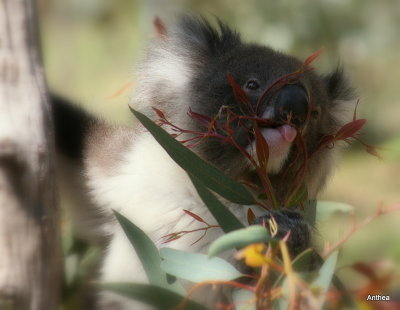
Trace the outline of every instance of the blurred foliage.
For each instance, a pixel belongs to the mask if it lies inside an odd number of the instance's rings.
[[[116,121],[131,122],[133,118],[126,107],[129,94],[111,98],[112,94],[132,80],[135,64],[139,61],[147,42],[154,35],[152,20],[157,15],[166,21],[172,20],[177,12],[190,12],[194,14],[203,14],[210,18],[217,16],[238,30],[246,41],[254,41],[295,55],[302,59],[324,46],[324,52],[313,65],[322,73],[331,71],[338,63],[343,65],[360,98],[359,116],[369,120],[364,130],[364,141],[385,148],[385,154],[389,154],[389,160],[380,161],[354,149],[339,165],[339,169],[324,195],[323,199],[346,202],[358,208],[360,216],[370,213],[381,201],[387,206],[400,201],[400,166],[398,142],[400,138],[400,102],[398,86],[400,82],[400,35],[400,1],[394,0],[300,0],[296,1],[250,0],[168,0],[118,0],[38,0],[40,17],[45,68],[51,89],[75,100],[94,112]],[[400,242],[398,232],[399,213],[391,217],[379,219],[366,230],[358,232],[345,246],[338,264],[349,264],[361,258],[371,260],[391,257],[400,263]],[[341,218],[333,225],[318,225],[319,232],[325,238],[338,239],[349,223]]]

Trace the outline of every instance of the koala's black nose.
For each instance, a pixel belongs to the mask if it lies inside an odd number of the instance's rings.
[[[275,106],[275,117],[278,121],[285,122],[289,121],[293,124],[300,127],[304,125],[306,120],[309,106],[308,102],[308,98],[307,94],[305,90],[302,86],[294,84],[290,84],[283,87],[277,96],[277,100]]]

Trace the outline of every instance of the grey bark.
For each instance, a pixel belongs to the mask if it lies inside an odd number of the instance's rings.
[[[58,221],[53,164],[53,137],[47,93],[38,46],[38,37],[36,20],[35,1],[27,0],[0,0],[0,309],[31,310],[51,310],[59,308],[60,275],[60,261]]]

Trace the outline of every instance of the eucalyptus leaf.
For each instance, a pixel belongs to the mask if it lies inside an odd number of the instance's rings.
[[[300,254],[293,260],[292,265],[294,271],[301,274],[301,276],[306,282],[310,283],[310,279],[316,280],[314,272],[316,270],[316,266],[323,266],[325,263],[321,256],[313,249],[307,249]],[[342,293],[341,301],[346,308],[352,309],[356,309],[356,303],[354,299],[338,277],[334,273],[332,276],[332,284]],[[277,279],[274,283],[273,287],[277,287],[281,285],[287,280],[284,274],[279,274]],[[275,306],[279,309],[285,302],[284,300],[280,300]],[[310,273],[306,271],[311,267]]]
[[[297,272],[302,272],[310,270],[313,260],[313,250],[310,248],[305,250],[298,255],[296,257],[292,262],[292,268]]]
[[[318,276],[314,281],[312,284],[312,286],[319,288],[320,294],[320,301],[319,299],[321,309],[325,301],[326,292],[328,291],[330,285],[331,285],[334,274],[335,269],[336,267],[338,255],[338,251],[337,251],[333,253],[327,258],[322,266],[319,271]]]
[[[224,232],[226,233],[239,229],[246,227],[236,218],[236,216],[221,203],[207,188],[200,180],[193,176],[194,175],[188,174],[194,186],[200,197],[206,205],[209,210]]]
[[[236,310],[256,310],[255,301],[256,301],[256,297],[254,293],[250,291],[242,289],[237,289],[232,292],[232,300]]]
[[[304,202],[303,201],[304,210],[300,212],[302,213],[304,218],[308,223],[310,225],[313,227],[315,227],[316,219],[317,205],[317,201],[315,200],[308,200]]]
[[[334,274],[333,273],[332,279],[332,283],[339,292],[341,292],[341,303],[342,301],[344,307],[351,309],[355,309],[357,306],[357,304],[354,298],[342,282],[339,277]],[[313,251],[313,256],[312,258],[315,265],[321,266],[325,263],[324,262],[323,258],[314,250]]]
[[[78,272],[78,276],[82,279],[84,279],[89,273],[93,271],[94,266],[96,266],[101,260],[102,256],[102,252],[100,248],[94,246],[89,248],[79,263]]]
[[[144,269],[150,283],[151,284],[170,289],[182,294],[184,293],[183,288],[177,283],[168,283],[167,279],[167,275],[161,268],[161,259],[157,248],[149,237],[139,228],[122,215],[116,211],[113,211],[117,219],[133,247],[134,247]]]
[[[298,273],[310,271],[313,258],[313,250],[310,248],[311,249],[307,249],[298,255],[296,257],[292,262],[292,267],[294,271]],[[274,283],[273,287],[278,287],[286,277],[284,273],[280,273],[275,282]]]
[[[281,293],[282,295],[277,301],[274,305],[273,309],[282,310],[283,310],[289,309],[289,298],[290,300],[289,282],[287,277],[284,277],[283,282],[281,288]]]
[[[68,286],[72,284],[75,279],[76,279],[78,271],[78,267],[79,259],[77,254],[71,254],[67,256],[66,256],[64,260],[64,272],[65,282]]]
[[[354,207],[346,203],[330,201],[317,200],[317,208],[316,213],[317,221],[323,221],[329,219],[334,213],[339,212],[349,213],[354,211]]]
[[[153,285],[146,284],[130,283],[107,283],[105,284],[100,284],[99,287],[116,293],[129,298],[143,302],[152,306],[159,310],[172,310],[181,304],[185,297],[174,292],[164,288]],[[184,309],[187,310],[207,310],[207,308],[189,299]]]
[[[160,254],[163,259],[161,266],[165,272],[174,276],[197,283],[202,281],[219,280],[224,280],[226,281],[235,279],[243,276],[238,270],[225,260],[217,257],[209,258],[207,255],[182,251],[170,248],[160,248]]]
[[[230,232],[220,237],[211,244],[209,248],[208,253],[209,257],[213,257],[226,250],[234,248],[241,248],[249,244],[254,243],[267,242],[272,239],[269,233],[266,228],[260,225],[255,225]]]
[[[241,184],[200,158],[200,157],[184,146],[145,115],[131,108],[130,108],[132,112],[136,117],[178,165],[191,174],[195,176],[199,179],[211,189],[226,199],[235,203],[246,205],[256,204],[256,202],[251,193]]]
[[[302,184],[302,185],[299,189],[287,204],[287,205],[289,208],[293,206],[298,206],[302,203],[307,200],[308,196],[308,192],[307,187],[305,184]]]

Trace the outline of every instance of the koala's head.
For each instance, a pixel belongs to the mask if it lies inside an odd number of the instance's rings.
[[[298,150],[293,142],[300,129],[308,153],[312,153],[323,135],[335,133],[346,122],[350,121],[348,112],[353,107],[347,102],[350,98],[350,91],[340,69],[322,76],[313,71],[304,72],[296,82],[285,85],[266,100],[259,100],[264,91],[280,78],[299,70],[304,63],[296,58],[260,45],[244,43],[238,34],[219,21],[216,29],[203,19],[183,17],[177,25],[156,41],[149,51],[147,58],[139,72],[137,92],[135,99],[136,106],[153,117],[150,107],[155,106],[165,112],[172,122],[191,129],[198,129],[198,124],[187,115],[189,109],[212,118],[219,113],[223,121],[224,106],[239,114],[248,111],[236,98],[227,77],[231,76],[244,91],[253,107],[257,107],[257,117],[273,120],[272,125],[262,127],[261,131],[269,146],[268,172],[272,180],[278,179],[295,158]],[[249,163],[234,145],[224,143],[218,139],[208,139],[201,143],[196,151],[204,158],[226,172],[236,177],[248,173]],[[309,162],[306,179],[309,195],[314,196],[323,185],[332,165],[333,150],[323,150]],[[254,149],[254,138],[249,138],[248,131],[238,125],[235,131],[235,141],[242,147],[248,150]]]

